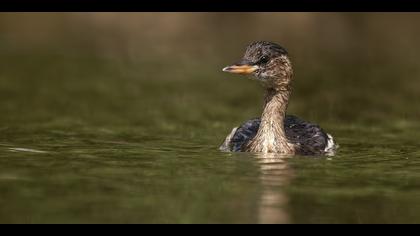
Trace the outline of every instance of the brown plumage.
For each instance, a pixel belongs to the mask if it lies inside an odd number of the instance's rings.
[[[292,64],[285,49],[277,44],[269,42],[259,41],[250,44],[247,48],[244,56],[241,61],[231,66],[225,67],[223,71],[232,73],[243,74],[249,74],[262,83],[266,90],[263,112],[261,118],[253,119],[246,122],[239,127],[233,129],[219,149],[225,151],[234,151],[276,153],[291,155],[333,155],[337,147],[330,135],[326,133],[317,125],[306,122],[294,116],[286,115],[287,108],[291,92],[291,85],[293,78],[293,71]]]

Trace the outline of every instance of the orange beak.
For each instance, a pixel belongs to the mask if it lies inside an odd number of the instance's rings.
[[[258,69],[258,66],[252,65],[231,65],[233,66],[228,66],[224,68],[223,69],[224,72],[234,73],[237,74],[250,74],[252,73]]]

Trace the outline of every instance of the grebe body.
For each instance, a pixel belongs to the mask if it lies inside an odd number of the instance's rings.
[[[247,48],[244,56],[241,61],[225,68],[222,71],[238,74],[252,75],[256,79],[262,83],[266,90],[264,104],[263,112],[260,118],[251,119],[247,121],[240,126],[233,129],[220,147],[221,151],[242,152],[250,152],[279,153],[289,155],[334,155],[338,146],[334,141],[333,137],[317,125],[303,120],[295,116],[290,115],[286,115],[287,108],[291,91],[291,85],[293,77],[293,69],[287,51],[279,45],[274,43],[262,41],[258,41],[250,44]]]

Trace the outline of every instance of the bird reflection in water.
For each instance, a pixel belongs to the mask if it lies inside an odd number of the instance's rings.
[[[288,163],[289,156],[279,156],[279,154],[273,153],[259,153],[254,155],[259,164],[261,173],[260,177],[262,189],[260,200],[258,206],[258,223],[267,224],[291,223],[291,220],[286,208],[289,201],[288,197],[284,191],[284,188],[287,187],[293,177],[293,172]]]

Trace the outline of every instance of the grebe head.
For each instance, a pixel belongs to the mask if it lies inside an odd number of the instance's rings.
[[[279,45],[271,42],[261,41],[250,43],[246,49],[245,54],[241,60],[233,65],[223,68],[223,71],[232,73],[249,75],[253,75],[256,79],[260,81],[268,88],[279,89],[288,88],[293,76],[293,70],[287,51]]]

